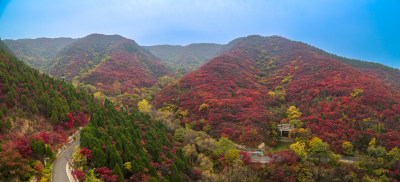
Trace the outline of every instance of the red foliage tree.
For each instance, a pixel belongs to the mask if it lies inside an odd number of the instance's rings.
[[[69,117],[67,127],[68,129],[72,127],[74,123],[74,121],[72,115],[69,113],[67,113],[68,119]]]
[[[241,157],[242,155],[242,160],[245,165],[246,163],[246,165],[251,163],[251,158],[248,154],[247,152],[241,151],[240,154]]]
[[[96,171],[97,173],[104,182],[116,182],[118,180],[118,176],[112,174],[112,170],[111,170],[106,167],[101,167],[103,168],[98,168]]]
[[[50,138],[47,134],[46,132],[41,132],[40,135],[44,143],[45,142],[47,144],[49,144],[49,140]]]
[[[73,175],[74,179],[79,181],[82,182],[85,180],[86,174],[82,171],[78,169],[74,169],[71,173]]]
[[[15,143],[16,143],[19,153],[25,158],[27,158],[32,152],[31,148],[30,147],[30,143],[29,145],[28,141],[24,138],[21,137],[17,139]]]
[[[270,154],[271,159],[272,159],[266,170],[266,173],[263,180],[270,181],[296,181],[297,177],[296,166],[298,165],[299,159],[293,151],[287,150],[279,152],[272,154]]]
[[[71,117],[73,118],[75,124],[79,126],[85,126],[88,122],[89,120],[87,115],[82,112],[78,111],[80,112],[73,113],[75,112],[71,113]]]
[[[90,149],[86,148],[83,147],[82,149],[81,147],[80,154],[90,159],[92,156],[92,151]]]
[[[200,180],[202,177],[202,171],[196,168],[193,168],[191,171],[191,179],[196,180]]]
[[[39,161],[34,165],[34,168],[37,174],[41,173],[44,169],[44,168],[43,164]]]
[[[1,150],[0,151],[0,171],[2,171],[2,176],[1,174],[0,179],[9,180],[15,177],[23,176],[25,174],[30,170],[30,166],[25,164],[27,164],[27,160],[23,158],[22,158],[21,154],[17,151],[15,144],[14,145],[12,141],[8,141],[4,143],[0,146]]]

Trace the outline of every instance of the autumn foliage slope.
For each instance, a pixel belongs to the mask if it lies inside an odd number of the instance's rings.
[[[60,51],[68,45],[76,41],[76,39],[68,38],[40,38],[36,39],[28,39],[8,40],[4,40],[4,43],[11,49],[18,59],[23,61],[30,66],[44,72],[47,71],[47,67],[50,62],[55,58],[59,51]]]
[[[174,145],[164,126],[161,122],[152,120],[149,114],[140,113],[136,110],[131,113],[124,112],[106,99],[104,103],[99,103],[92,94],[87,93],[84,89],[77,89],[72,84],[51,77],[29,67],[14,57],[14,56],[4,43],[0,41],[0,181],[29,181],[33,175],[43,181],[51,181],[51,167],[59,148],[64,144],[68,143],[68,137],[80,127],[86,126],[81,131],[80,145],[81,149],[73,156],[74,165],[80,165],[73,171],[73,175],[82,181],[99,178],[105,181],[122,181],[126,178],[132,181],[145,181],[165,178],[174,181],[190,180],[190,170],[181,148]],[[46,157],[47,165],[43,164]]]
[[[64,77],[68,80],[75,80],[86,84],[90,84],[98,88],[109,90],[113,90],[113,84],[121,85],[122,92],[126,92],[135,88],[150,87],[156,83],[158,78],[165,75],[172,75],[172,73],[153,56],[149,52],[138,45],[133,41],[118,35],[112,35],[92,34],[77,41],[71,44],[61,51],[54,61],[50,69],[50,74],[59,78]]]
[[[276,123],[288,122],[288,106],[295,106],[302,114],[298,119],[299,125],[311,129],[313,134],[330,143],[333,150],[337,152],[344,141],[354,141],[356,148],[363,148],[373,137],[377,137],[381,143],[389,149],[400,145],[399,124],[400,94],[388,84],[355,68],[336,59],[322,56],[315,52],[306,44],[275,36],[270,37],[250,36],[232,41],[222,51],[222,55],[213,59],[197,70],[186,75],[176,82],[166,87],[155,97],[153,104],[159,109],[174,109],[181,113],[181,122],[194,124],[196,129],[208,131],[213,136],[227,136],[235,141],[251,145],[256,145],[262,142],[272,145],[276,144]]]
[[[49,176],[51,171],[43,172],[43,158],[54,159],[56,152],[63,144],[68,143],[68,137],[76,131],[78,127],[83,126],[88,122],[89,115],[99,103],[94,98],[85,91],[76,89],[73,85],[53,78],[29,67],[15,57],[3,42],[0,41],[0,104],[1,108],[0,115],[0,156],[1,160],[0,167],[0,181],[9,181],[17,179],[28,180],[31,175],[37,175],[49,180]]]

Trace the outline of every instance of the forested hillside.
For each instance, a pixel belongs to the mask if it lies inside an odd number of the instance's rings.
[[[152,120],[149,115],[137,112],[129,113],[122,111],[107,100],[102,105],[90,94],[82,89],[77,89],[71,84],[61,80],[55,79],[26,66],[23,62],[16,59],[4,43],[0,42],[0,101],[1,105],[0,118],[0,170],[0,181],[8,181],[17,179],[28,180],[33,176],[44,181],[50,181],[51,165],[57,151],[62,145],[68,142],[68,136],[75,132],[78,127],[88,125],[81,130],[81,149],[74,156],[74,164],[79,166],[73,172],[74,176],[80,179],[94,180],[98,178],[107,181],[123,181],[124,178],[135,181],[143,181],[163,179],[174,181],[190,180],[191,172],[181,149],[174,145],[167,134],[165,126],[160,122]],[[44,165],[44,158],[47,158],[47,165]]]
[[[94,91],[96,98],[103,100],[107,96],[115,103],[121,106],[123,105],[130,108],[135,108],[139,100],[146,99],[151,100],[156,92],[174,79],[174,74],[149,52],[137,44],[133,41],[118,35],[112,35],[92,34],[74,42],[62,50],[52,62],[49,73],[58,78],[62,78],[72,82],[73,84],[84,86],[86,90]]]
[[[52,62],[51,73],[57,77],[72,81],[74,85],[39,73],[14,57],[5,45],[1,43],[0,108],[0,156],[1,180],[21,179],[28,180],[32,175],[42,179],[49,179],[50,165],[44,166],[44,157],[52,160],[57,150],[78,127],[88,125],[81,131],[81,148],[73,155],[74,177],[81,181],[123,181],[189,181],[193,180],[210,181],[299,181],[303,180],[340,181],[381,181],[400,180],[400,123],[399,70],[377,64],[339,57],[303,43],[276,36],[269,37],[253,36],[238,38],[223,46],[216,44],[194,44],[187,46],[155,46],[144,49],[131,40],[115,35],[92,34],[70,44],[60,51]],[[266,144],[262,149],[267,164],[256,163],[243,149],[259,146],[262,142]],[[289,132],[289,143],[281,141],[278,124],[289,124],[296,127]],[[176,81],[171,69],[179,76],[203,64],[200,68],[185,75]],[[350,165],[339,161],[340,155],[350,158]],[[167,63],[168,68],[160,62]]]
[[[352,59],[347,58],[328,53],[320,49],[311,46],[311,49],[318,54],[322,56],[329,57],[336,59],[351,66],[356,69],[361,71],[368,75],[376,78],[388,84],[392,87],[398,90],[400,89],[400,84],[399,80],[400,76],[400,70],[395,68],[393,68],[377,63],[370,62]]]
[[[135,88],[150,87],[157,83],[158,79],[159,78],[166,75],[171,76],[173,75],[164,65],[160,63],[150,54],[134,42],[135,41],[125,39],[125,40],[120,41],[108,49],[109,50],[108,57],[92,71],[83,76],[80,80],[84,82],[103,89],[108,90],[118,89],[113,87],[116,83],[121,85],[119,89],[120,89],[122,93],[130,91],[130,92],[134,93]]]
[[[160,45],[152,46],[145,46],[151,53],[160,58],[161,61],[178,75],[183,75],[190,72],[195,70],[214,57],[218,55],[217,54],[224,45],[219,44],[207,43],[198,43],[196,44],[192,44],[185,46]]]
[[[1,170],[0,177],[0,181],[7,181],[19,178],[23,180],[27,180],[33,175],[37,175],[45,179],[50,179],[51,165],[44,166],[44,157],[53,160],[58,149],[64,144],[68,142],[68,136],[75,132],[78,127],[83,126],[88,122],[89,114],[93,112],[98,106],[98,102],[90,95],[84,91],[76,89],[73,85],[51,77],[29,67],[21,61],[17,60],[4,43],[0,41],[0,103],[1,107],[0,116],[0,134],[1,146],[0,155],[1,161],[0,166]]]
[[[155,98],[153,103],[157,108],[174,110],[181,114],[182,122],[195,124],[197,130],[204,130],[209,132],[212,137],[227,136],[237,142],[255,146],[265,141],[270,145],[276,144],[277,133],[275,132],[277,123],[290,123],[299,128],[303,127],[311,129],[312,133],[331,144],[332,151],[340,152],[342,143],[351,140],[358,150],[365,150],[366,142],[376,137],[380,143],[388,149],[399,145],[399,92],[383,82],[333,58],[323,57],[311,51],[307,45],[299,42],[295,42],[276,36],[271,37],[251,36],[232,41],[228,46],[227,53],[210,61],[199,69],[182,77],[179,81],[164,88]]]
[[[183,153],[182,149],[173,144],[171,137],[167,135],[166,127],[159,121],[152,120],[148,114],[144,114],[137,111],[130,113],[122,112],[118,111],[112,103],[106,100],[103,107],[95,112],[91,117],[89,125],[81,130],[81,150],[75,158],[76,168],[75,174],[89,174],[90,168],[94,167],[102,180],[107,181],[123,181],[124,178],[130,181],[158,181],[162,179],[172,181],[186,181],[190,180],[189,176],[191,172]]]
[[[157,81],[158,77],[170,74],[172,74],[149,53],[138,45],[133,41],[118,35],[110,35],[92,34],[77,41],[71,44],[61,51],[52,63],[49,73],[57,78],[65,77],[66,80],[70,80],[88,83],[96,87],[108,90],[113,90],[112,86],[114,82],[118,82],[124,86],[120,89],[124,92],[135,88],[150,87]]]
[[[4,43],[13,51],[17,58],[23,61],[27,64],[32,67],[40,70],[46,72],[50,62],[55,58],[59,51],[68,45],[76,41],[76,39],[68,38],[39,38],[37,39],[28,39],[8,40],[4,40]]]

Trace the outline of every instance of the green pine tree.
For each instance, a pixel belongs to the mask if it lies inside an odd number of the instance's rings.
[[[113,166],[118,166],[116,165],[123,166],[123,163],[121,158],[118,152],[116,151],[118,150],[113,150],[115,151],[111,151],[110,156],[110,167]]]
[[[153,177],[151,177],[148,182],[158,182],[159,180],[157,178]]]
[[[49,95],[45,92],[40,96],[39,101],[40,104],[47,105],[49,97]]]
[[[12,129],[12,125],[10,117],[7,117],[6,123],[6,127],[9,131],[10,130]]]
[[[29,101],[29,106],[31,110],[32,113],[35,114],[39,112],[36,102],[34,100],[30,100],[32,101]]]
[[[116,164],[113,170],[113,174],[118,176],[118,182],[122,182],[124,181],[124,177],[122,172],[118,164]]]
[[[51,159],[54,158],[54,153],[52,151],[50,146],[46,146],[46,153],[45,151],[46,155],[45,153],[46,157],[47,157]]]
[[[55,124],[59,122],[58,117],[58,116],[57,112],[54,108],[51,115],[50,121]]]
[[[153,167],[155,166],[150,166],[149,171],[149,172],[151,175],[151,176],[156,178],[159,179],[158,173],[157,172],[155,168]]]
[[[7,93],[6,100],[7,104],[10,106],[14,106],[15,102],[14,103],[15,94],[16,96],[15,90],[11,89],[13,90],[11,90]]]
[[[7,115],[8,111],[7,107],[5,103],[3,103],[2,107],[2,111],[4,115]]]
[[[42,156],[46,155],[46,146],[43,141],[39,140],[40,141],[34,140],[33,139],[30,145],[31,149],[33,153],[34,154],[38,156]]]
[[[183,182],[183,178],[181,173],[178,173],[174,174],[174,175],[170,177],[170,181],[179,182]]]
[[[3,90],[4,93],[7,93],[10,89],[9,83],[8,80],[9,79],[5,79]]]
[[[96,146],[93,150],[92,156],[93,162],[96,168],[99,168],[105,166],[106,162],[106,158],[105,154],[102,150],[97,148]]]
[[[24,94],[22,94],[21,97],[21,103],[24,105],[28,104],[27,103],[27,96]]]

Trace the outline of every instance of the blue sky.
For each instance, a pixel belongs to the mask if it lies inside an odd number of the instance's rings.
[[[267,36],[272,35],[279,35],[294,40],[305,42],[341,56],[369,61],[377,62],[394,67],[400,68],[400,0],[394,0],[232,0],[111,0],[0,0],[0,38],[5,39],[36,38],[41,37],[67,37],[80,38],[92,33],[117,34],[133,39],[141,45],[167,44],[182,45],[197,42],[205,42],[226,43],[238,37],[256,34]]]

